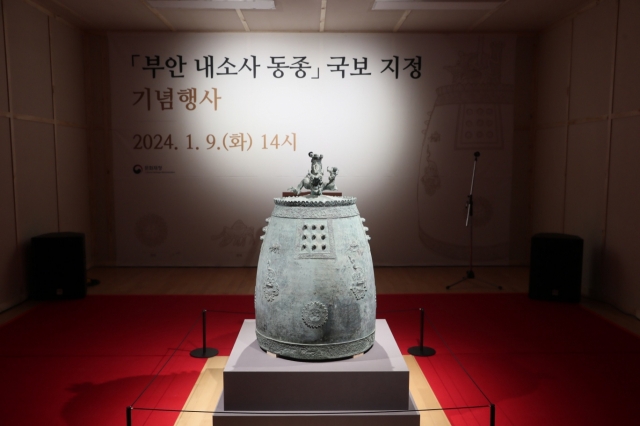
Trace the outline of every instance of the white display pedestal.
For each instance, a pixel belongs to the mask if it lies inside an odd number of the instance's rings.
[[[418,426],[420,421],[419,413],[415,411],[415,407],[409,393],[409,370],[385,320],[376,320],[376,340],[373,346],[366,354],[345,360],[326,362],[302,362],[278,358],[265,353],[258,345],[255,335],[255,320],[245,320],[224,370],[224,390],[214,416],[215,426],[264,425],[302,425],[309,426],[333,424],[380,426],[387,425]]]

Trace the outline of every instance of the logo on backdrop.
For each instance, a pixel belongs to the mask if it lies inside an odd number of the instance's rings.
[[[172,171],[163,169],[163,165],[146,165],[144,166],[137,164],[133,166],[133,170],[134,174],[140,174],[144,171],[146,173],[167,173],[172,174],[176,172]]]

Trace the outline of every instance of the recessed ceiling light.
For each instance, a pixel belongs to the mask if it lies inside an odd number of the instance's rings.
[[[259,9],[275,9],[275,0],[148,0],[147,3],[151,6],[155,8],[193,9],[240,9],[244,10]]]
[[[372,10],[486,10],[493,9],[504,3],[505,0],[500,1],[490,0],[376,0],[373,5]]]

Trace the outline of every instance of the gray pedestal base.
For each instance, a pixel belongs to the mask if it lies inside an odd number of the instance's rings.
[[[376,339],[374,345],[366,354],[345,360],[326,362],[303,362],[277,358],[264,352],[257,343],[255,332],[255,320],[245,320],[223,373],[224,381],[224,392],[214,416],[214,424],[226,426],[247,425],[299,425],[310,426],[332,424],[379,426],[388,425],[419,426],[420,417],[415,408],[409,393],[409,370],[385,320],[376,320]]]
[[[367,411],[363,412],[343,411],[324,412],[310,411],[266,412],[261,413],[237,412],[225,412],[224,403],[224,391],[213,417],[213,426],[325,426],[329,425],[334,426],[420,426],[420,413],[416,411],[384,412]],[[408,410],[415,410],[414,402],[410,396]]]

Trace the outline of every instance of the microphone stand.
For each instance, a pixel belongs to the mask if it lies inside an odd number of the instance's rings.
[[[469,259],[469,269],[464,277],[456,282],[445,287],[447,290],[469,279],[476,279],[476,280],[492,286],[502,291],[502,287],[492,283],[476,278],[473,269],[473,191],[477,162],[481,152],[474,152],[474,161],[472,175],[470,192],[468,196],[466,206],[467,210],[467,214],[465,226],[469,228],[469,250],[470,254]]]

